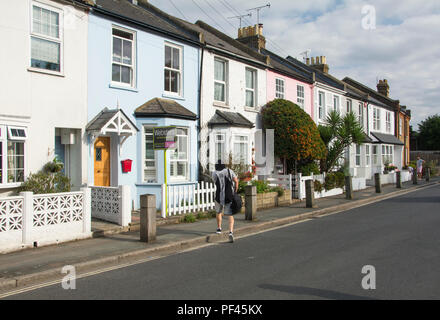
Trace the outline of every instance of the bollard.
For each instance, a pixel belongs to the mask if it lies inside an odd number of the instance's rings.
[[[256,186],[245,186],[245,220],[248,220],[253,221],[257,219],[257,190]]]
[[[412,176],[413,184],[416,185],[418,184],[418,175],[417,170],[413,170]]]
[[[314,181],[312,180],[306,180],[306,208],[316,208],[315,204],[314,193]]]
[[[426,174],[425,172],[426,178],[426,182],[429,182],[430,180],[430,171],[431,171],[429,167],[426,168]]]
[[[397,173],[396,171],[396,188],[402,189],[400,188],[402,188],[402,184],[401,173],[399,170]]]
[[[380,176],[380,173],[375,173],[374,178],[375,176],[375,183],[376,193],[380,193],[382,192],[382,188]]]
[[[140,195],[140,202],[141,206],[140,213],[140,242],[151,242],[156,240],[156,196],[151,194]]]
[[[348,200],[352,200],[353,198],[353,189],[352,178],[351,176],[347,176],[345,177],[345,181],[346,199]]]

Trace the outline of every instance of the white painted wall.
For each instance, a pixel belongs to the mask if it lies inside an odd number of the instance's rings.
[[[62,53],[62,73],[55,75],[42,72],[30,71],[30,42],[32,0],[21,0],[19,1],[0,1],[0,20],[2,25],[0,33],[7,50],[0,50],[0,60],[3,61],[0,76],[0,125],[9,125],[18,123],[28,129],[28,138],[25,144],[25,175],[40,170],[43,165],[54,158],[55,136],[55,128],[70,128],[79,130],[76,139],[77,145],[72,147],[73,151],[79,154],[77,163],[72,163],[74,174],[74,183],[76,188],[87,181],[86,154],[86,144],[83,138],[84,134],[84,128],[87,122],[87,39],[88,17],[86,12],[63,2],[43,0],[34,3],[40,3],[62,11],[62,29],[63,34]],[[1,193],[14,185],[1,185],[0,189]]]
[[[204,54],[203,69],[201,111],[201,124],[202,128],[200,135],[201,148],[199,155],[201,165],[206,169],[208,160],[211,164],[210,170],[213,170],[215,152],[213,138],[208,140],[209,132],[208,123],[215,114],[216,110],[228,112],[236,112],[240,113],[250,121],[255,124],[255,128],[251,129],[241,128],[234,128],[230,130],[227,128],[219,128],[227,133],[227,141],[230,141],[234,133],[244,134],[249,136],[249,149],[248,153],[251,158],[254,141],[254,133],[256,129],[261,129],[260,110],[267,103],[266,92],[266,70],[261,68],[257,68],[253,65],[244,63],[206,50]],[[214,61],[215,57],[228,61],[227,84],[227,104],[221,104],[214,102]],[[252,108],[245,107],[245,87],[246,83],[245,74],[246,67],[257,70],[257,108]],[[207,155],[208,147],[209,149],[209,161]]]

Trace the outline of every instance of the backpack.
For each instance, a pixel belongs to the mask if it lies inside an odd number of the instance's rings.
[[[231,182],[232,197],[231,206],[232,213],[233,215],[241,211],[242,207],[242,200],[241,196],[233,191],[232,180],[230,174],[230,173],[228,170],[229,175],[229,179]]]
[[[224,184],[225,190],[225,204],[231,203],[233,200],[233,188],[232,181],[230,175],[229,168],[228,170],[229,176],[225,176],[225,186]],[[215,183],[216,187],[216,191],[215,200],[217,203],[221,203],[220,200],[221,188],[220,179],[218,175]]]

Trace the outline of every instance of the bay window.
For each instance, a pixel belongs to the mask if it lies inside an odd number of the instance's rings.
[[[172,180],[188,180],[189,168],[189,143],[188,128],[176,128],[176,148],[170,152],[170,176]]]
[[[153,183],[157,182],[156,171],[156,160],[155,151],[153,148],[153,127],[144,127],[144,174],[143,181],[149,183]]]
[[[374,145],[376,146],[373,146],[373,165],[378,165],[379,163],[378,150],[378,146]]]
[[[234,147],[233,152],[234,162],[237,164],[249,164],[248,153],[249,155],[249,141],[248,136],[242,135],[234,135]]]
[[[283,99],[284,99],[285,96],[284,81],[285,80],[277,78],[276,81],[276,98]]]
[[[365,145],[365,149],[366,161],[366,166],[370,166],[371,162],[370,164],[371,158],[370,149],[370,145]]]
[[[356,166],[361,166],[361,145],[356,145]]]
[[[305,101],[304,86],[298,85],[297,86],[297,102],[299,106],[303,109],[304,109],[305,105]]]
[[[181,95],[182,85],[182,48],[178,46],[170,44],[165,44],[165,57],[164,80],[165,81],[164,88],[165,92],[174,94]]]
[[[31,56],[30,67],[57,72],[62,72],[62,46],[63,42],[62,29],[62,11],[48,6],[46,5],[33,3],[31,13]]]
[[[245,78],[246,84],[246,90],[245,105],[248,107],[255,107],[256,105],[256,91],[257,93],[256,86],[256,77],[257,73],[256,70],[250,69],[251,68],[246,68],[246,80]]]
[[[388,165],[392,163],[393,161],[393,148],[392,146],[382,145],[382,161],[384,165]]]
[[[219,162],[218,161],[218,160],[222,160],[222,163],[225,163],[227,160],[226,153],[225,155],[226,150],[225,149],[225,143],[226,141],[225,134],[219,133],[220,134],[215,134],[215,163]]]
[[[226,103],[227,81],[227,62],[223,60],[219,59],[215,59],[214,64],[214,100],[220,102]]]
[[[129,31],[118,27],[113,27],[112,32],[112,82],[119,84],[134,87],[135,61],[134,52],[135,54],[135,33]]]

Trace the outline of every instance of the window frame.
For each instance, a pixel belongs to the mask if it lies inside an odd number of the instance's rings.
[[[333,95],[333,110],[339,112],[340,110],[340,97],[337,95]]]
[[[277,77],[276,79],[275,77],[275,97],[278,99],[285,99],[285,80]],[[279,88],[282,88],[282,91],[279,90]]]
[[[247,146],[246,149],[246,155],[245,164],[244,162],[243,165],[250,165],[250,142],[250,137],[248,134],[240,133],[233,133],[232,136],[232,146],[231,150],[232,154],[235,154],[234,150],[235,148],[235,143],[244,144]],[[246,141],[242,141],[235,139],[238,137],[246,137]],[[233,160],[236,164],[236,159],[234,156]],[[240,164],[242,164],[242,163],[240,161]]]
[[[146,155],[146,129],[150,129],[153,130],[153,128],[157,125],[155,124],[145,124],[141,127],[143,127],[142,136],[142,183],[158,183],[157,158],[156,150],[153,149],[154,155],[154,159],[155,167],[154,165],[155,174],[154,181],[147,181],[145,173],[145,169],[146,170],[153,167],[147,167],[145,163],[147,161],[151,161],[151,159],[147,160]],[[153,132],[151,134],[153,137]]]
[[[326,97],[325,92],[321,91],[318,91],[318,119],[320,120],[324,120],[325,112],[325,103]],[[319,98],[323,97],[322,98],[322,99]]]
[[[380,120],[381,113],[379,108],[375,108],[374,106],[373,111],[373,129],[377,131],[380,131],[381,129],[381,118]]]
[[[297,102],[302,109],[304,110],[305,108],[305,87],[302,85],[297,84]],[[299,94],[302,93],[302,96]]]
[[[0,127],[0,141],[1,155],[0,159],[1,163],[0,188],[12,188],[18,186],[26,180],[26,172],[27,168],[26,163],[27,153],[26,149],[27,143],[26,141],[28,137],[27,134],[27,127],[22,127],[3,125],[3,123]],[[15,171],[22,169],[23,175],[23,181],[8,182],[9,172],[11,169],[9,168],[8,161],[10,156],[8,152],[9,143],[19,143],[23,145],[23,155],[19,155],[23,158],[23,168],[14,168]],[[25,130],[26,134],[26,138],[18,137],[14,137],[10,138],[10,132],[9,128],[14,129],[21,129]],[[17,155],[14,154],[15,158]]]
[[[347,99],[346,102],[346,112],[348,113],[352,112],[352,101],[351,99]]]
[[[179,159],[178,155],[176,159],[172,159],[171,154],[169,159],[170,167],[169,173],[170,181],[175,182],[180,182],[189,181],[190,173],[190,145],[191,147],[190,138],[190,129],[189,127],[181,126],[176,126],[176,146],[173,152],[177,152],[175,151],[178,150],[179,143],[179,139],[178,137],[182,136],[187,138],[186,153],[186,159]],[[175,169],[176,174],[178,171],[178,163],[180,162],[185,162],[186,164],[186,174],[185,176],[173,175],[171,173],[171,166],[176,162]],[[179,129],[184,130],[186,131],[186,135],[177,134],[177,133]]]
[[[368,167],[371,165],[371,150],[370,145],[366,144],[368,145],[365,145],[365,157],[366,161],[365,166]]]
[[[362,146],[358,144],[356,144],[355,147],[355,166],[357,167],[361,167],[361,158],[362,150]]]
[[[386,112],[386,117],[385,121],[386,125],[386,131],[387,133],[391,133],[391,112],[387,111]]]
[[[229,69],[229,64],[227,60],[216,57],[214,59],[214,102],[217,103],[228,104],[228,87]],[[224,73],[225,71],[225,80],[223,81],[215,79],[215,61],[223,63],[225,68]],[[220,84],[224,85],[224,96],[225,100],[224,101],[218,100],[216,100],[215,93],[215,87],[216,83],[220,83]]]
[[[379,165],[379,155],[378,151],[381,151],[378,149],[380,149],[379,145],[373,145],[372,151],[373,157],[373,165]]]
[[[164,74],[163,72],[164,78],[164,83],[163,81],[164,87],[164,92],[166,95],[173,96],[182,97],[183,95],[183,50],[184,50],[183,46],[178,45],[170,42],[165,42],[164,45]],[[178,49],[179,51],[179,65],[180,69],[175,69],[171,67],[167,67],[166,64],[166,47],[169,47],[173,49]],[[165,71],[176,72],[177,72],[179,76],[178,79],[178,92],[168,91],[166,90],[165,83]],[[171,64],[172,66],[172,61]],[[171,85],[170,88],[171,90]]]
[[[35,71],[55,75],[64,75],[64,11],[60,8],[56,7],[43,3],[35,1],[30,1],[30,12],[29,47],[29,62],[28,71]],[[60,69],[59,71],[36,67],[32,65],[32,37],[39,39],[59,44],[59,57]],[[33,8],[34,6],[57,13],[59,18],[59,26],[58,24],[59,32],[59,37],[55,38],[50,36],[35,32],[33,23],[34,19],[34,15]]]
[[[256,109],[257,105],[257,70],[252,68],[246,67],[245,70],[245,107],[249,108]],[[254,88],[248,88],[247,85],[247,72],[249,71],[252,73],[253,79]],[[253,106],[249,106],[247,103],[247,94],[249,91],[253,93]]]
[[[361,126],[364,127],[364,106],[362,102],[359,102],[358,105],[358,120]]]
[[[117,87],[136,88],[137,84],[137,51],[137,34],[135,30],[128,29],[124,27],[117,25],[112,24],[111,43],[111,85]],[[113,50],[114,48],[113,43],[115,37],[124,41],[130,41],[132,44],[132,56],[131,61],[132,59],[132,65],[125,64],[122,62],[117,62],[113,61]],[[131,78],[130,83],[120,82],[113,80],[113,64],[117,64],[117,65],[131,68]],[[119,36],[113,34],[114,29],[127,33],[132,34],[133,38],[132,40]],[[121,61],[123,58],[123,44],[121,50]]]
[[[218,156],[219,155],[218,152],[217,145],[222,143],[224,152],[226,152],[226,133],[221,131],[217,131],[215,132],[214,133],[214,164],[216,164],[219,159]],[[218,140],[218,136],[222,136],[222,140],[220,141]],[[220,160],[224,161],[227,159],[222,159]]]

